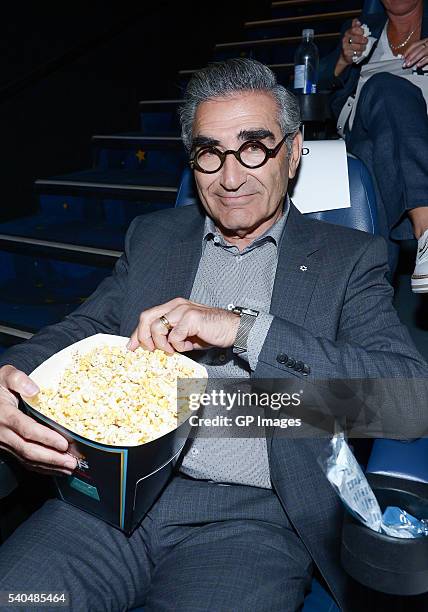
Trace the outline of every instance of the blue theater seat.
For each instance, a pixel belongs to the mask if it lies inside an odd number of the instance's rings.
[[[422,438],[411,442],[398,440],[380,439],[374,442],[367,469],[369,474],[386,475],[395,478],[405,479],[417,482],[428,484],[428,438]]]

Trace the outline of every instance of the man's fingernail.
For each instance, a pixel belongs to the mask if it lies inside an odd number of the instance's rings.
[[[26,381],[23,386],[23,390],[26,395],[31,396],[36,394],[39,390],[38,386],[33,382],[31,381]]]
[[[69,443],[68,442],[65,438],[61,438],[57,440],[56,441],[56,447],[60,450],[64,452],[68,450]]]
[[[407,66],[407,64],[405,60],[402,65],[403,68],[406,68]]]
[[[76,461],[66,461],[63,466],[66,469],[72,470],[73,471],[77,466]]]

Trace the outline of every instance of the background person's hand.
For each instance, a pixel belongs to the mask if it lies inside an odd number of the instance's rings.
[[[15,456],[27,469],[47,475],[57,475],[66,474],[71,475],[77,464],[76,459],[66,453],[68,446],[68,442],[65,437],[51,429],[38,423],[32,418],[22,413],[18,406],[19,401],[17,394],[29,397],[34,396],[39,390],[37,386],[26,374],[10,365],[6,365],[0,368],[0,447]]]
[[[428,65],[428,37],[415,42],[410,45],[410,46],[403,55],[404,62],[403,63],[403,67],[408,68],[415,66],[419,68]]]
[[[138,325],[131,336],[128,346],[129,350],[135,350],[139,345],[149,350],[160,349],[168,353],[183,352],[211,347],[229,347],[233,345],[239,325],[240,317],[226,309],[214,308],[193,302],[183,298],[176,298],[167,303],[151,308],[141,313]],[[171,326],[170,331],[161,320],[164,315]]]
[[[342,48],[340,56],[336,66],[335,74],[338,76],[346,66],[353,63],[353,58],[355,55],[359,57],[366,48],[368,42],[368,38],[364,36],[364,32],[361,26],[361,22],[357,19],[353,19],[351,28],[345,31],[342,40]]]

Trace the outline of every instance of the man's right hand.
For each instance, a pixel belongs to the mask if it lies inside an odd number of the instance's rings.
[[[349,65],[353,63],[353,56],[360,56],[366,48],[369,39],[364,36],[364,32],[361,26],[361,22],[357,19],[353,19],[351,28],[345,31],[342,40],[342,48],[340,56],[335,69],[335,76],[337,76]]]
[[[48,475],[59,475],[64,474],[71,475],[77,464],[76,459],[67,453],[68,447],[68,442],[65,437],[51,429],[38,423],[32,418],[22,413],[18,406],[18,395],[30,397],[35,395],[39,390],[36,384],[23,372],[10,365],[6,365],[0,368],[0,448],[5,449],[16,457],[27,469]]]

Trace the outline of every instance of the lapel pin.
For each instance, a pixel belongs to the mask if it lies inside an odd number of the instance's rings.
[[[307,271],[307,266],[303,265],[301,267],[300,265],[300,270],[303,272]]]

